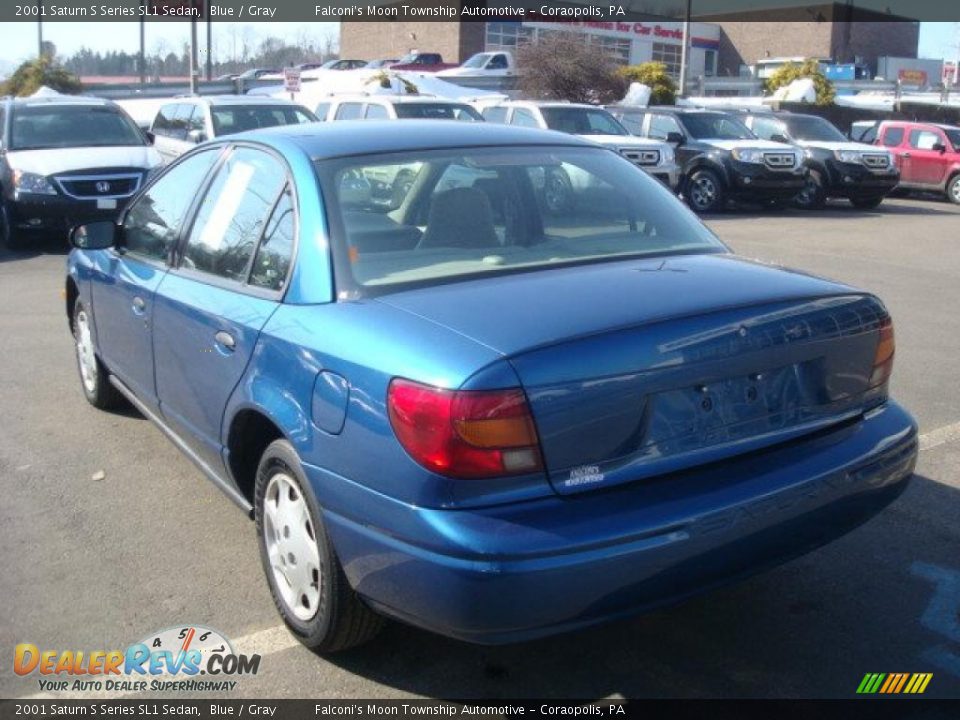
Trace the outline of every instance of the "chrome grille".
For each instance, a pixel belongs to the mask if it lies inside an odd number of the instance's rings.
[[[125,198],[133,194],[139,187],[142,178],[141,174],[129,173],[115,174],[72,176],[58,176],[54,178],[62,191],[67,195],[76,199],[94,199]]]
[[[660,162],[660,150],[651,149],[620,148],[620,153],[627,159],[637,165],[642,167],[655,166]]]
[[[790,169],[794,167],[797,159],[793,153],[779,153],[769,152],[763,154],[764,163],[772,169]]]
[[[889,165],[889,157],[884,154],[862,154],[862,160],[864,165],[869,168],[878,169],[886,169]]]

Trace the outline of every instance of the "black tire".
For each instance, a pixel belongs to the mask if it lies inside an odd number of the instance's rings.
[[[946,189],[947,198],[953,203],[960,205],[960,174],[958,174],[953,176],[947,184]]]
[[[813,210],[823,208],[826,202],[826,193],[822,176],[817,170],[811,170],[806,179],[806,186],[794,197],[794,204],[799,208],[807,210]]]
[[[287,440],[277,440],[269,445],[261,458],[257,472],[255,495],[255,517],[262,565],[275,604],[283,620],[301,643],[321,653],[333,653],[359,645],[372,639],[382,628],[384,620],[365,605],[351,587],[335,554],[324,524],[320,508],[306,479],[297,453]],[[275,521],[266,504],[274,502],[268,494],[276,491],[290,491],[284,497],[289,500],[291,494],[299,494],[295,501],[302,500],[306,507],[306,535],[299,536],[301,541],[314,540],[319,566],[311,576],[318,595],[310,617],[298,617],[296,613],[306,614],[311,612],[308,602],[295,609],[283,595],[294,587],[288,579],[286,591],[278,585],[278,574],[286,578],[287,561],[282,569],[278,563],[275,570],[267,544],[267,535],[273,531],[275,548],[282,549],[300,547],[294,543],[284,546],[282,541],[296,541],[299,528],[293,530]],[[288,568],[293,571],[297,558],[281,551],[274,555],[281,558],[292,557]],[[308,559],[300,557],[304,573],[309,569]]]
[[[720,179],[714,171],[707,169],[703,169],[695,171],[685,184],[684,193],[688,205],[698,214],[712,212],[722,209],[725,199],[724,188]]]
[[[880,197],[860,198],[851,198],[850,201],[855,208],[867,210],[877,208],[882,202],[884,198],[881,195]]]
[[[0,243],[10,250],[15,251],[22,250],[24,246],[22,235],[16,232],[10,223],[9,214],[6,203],[0,200]]]
[[[74,306],[71,326],[73,331],[78,372],[81,383],[81,388],[88,402],[95,407],[102,410],[108,410],[118,407],[124,402],[124,398],[109,381],[109,373],[99,358],[92,337],[92,321],[82,302],[78,300]]]

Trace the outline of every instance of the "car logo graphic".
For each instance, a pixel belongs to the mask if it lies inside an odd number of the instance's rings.
[[[95,189],[100,193],[105,193],[109,191],[111,186],[109,182],[103,181],[98,181],[95,185]]]

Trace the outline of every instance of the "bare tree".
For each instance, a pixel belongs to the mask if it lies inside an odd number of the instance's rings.
[[[565,32],[550,35],[535,42],[522,46],[518,52],[518,63],[522,70],[520,77],[520,89],[530,97],[540,99],[567,100],[573,102],[605,103],[621,99],[627,86],[624,80],[617,72],[618,66],[598,49],[587,44],[583,36]]]

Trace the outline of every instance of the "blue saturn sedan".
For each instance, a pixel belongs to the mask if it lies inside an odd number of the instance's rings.
[[[65,291],[83,391],[92,406],[106,409],[125,399],[153,421],[229,498],[255,518],[265,575],[281,616],[303,643],[329,653],[368,640],[387,617],[481,644],[510,642],[575,628],[672,602],[798,555],[846,533],[881,510],[904,490],[917,458],[916,423],[887,394],[895,346],[891,318],[879,298],[855,288],[737,258],[662,186],[619,154],[569,135],[503,126],[413,121],[320,124],[261,131],[201,145],[152,178],[114,223],[93,223],[74,230]],[[550,203],[549,194],[560,174],[569,181],[570,203]]]

